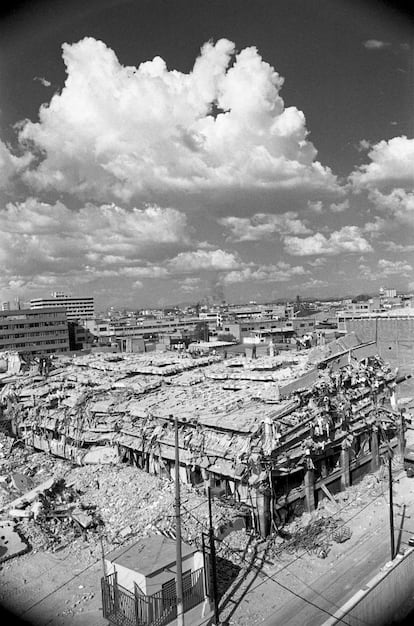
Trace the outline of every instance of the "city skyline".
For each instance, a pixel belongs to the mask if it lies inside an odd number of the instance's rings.
[[[14,3],[14,10],[3,9],[0,25],[0,291],[2,300],[26,300],[58,290],[81,295],[94,294],[97,305],[119,303],[139,307],[199,300],[212,293],[223,293],[229,302],[292,300],[297,295],[321,297],[374,292],[391,285],[402,291],[413,290],[414,162],[413,23],[409,16],[380,1],[232,1],[166,2],[90,1],[86,9],[79,1],[59,2]]]

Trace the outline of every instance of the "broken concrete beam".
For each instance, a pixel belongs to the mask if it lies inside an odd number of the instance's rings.
[[[53,477],[48,479],[30,491],[18,498],[0,508],[0,512],[10,508],[18,508],[23,506],[27,503],[31,503],[36,499],[38,495],[51,488],[55,480]]]
[[[74,511],[72,514],[72,519],[79,523],[82,527],[83,528],[87,528],[91,526],[93,522],[93,517],[81,511]]]
[[[34,488],[35,484],[32,479],[25,475],[20,473],[15,473],[11,475],[11,482],[15,489],[21,493],[27,492]]]
[[[33,514],[30,508],[28,509],[24,509],[12,508],[8,510],[8,515],[13,518],[28,518],[32,517]]]
[[[82,464],[115,464],[119,462],[119,454],[117,449],[112,447],[103,446],[99,447],[91,448],[84,456],[82,460]]]

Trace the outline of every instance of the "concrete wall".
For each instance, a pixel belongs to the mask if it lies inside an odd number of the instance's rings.
[[[374,341],[377,335],[378,351],[379,355],[393,365],[402,367],[414,365],[414,318],[405,319],[379,318],[372,319],[346,320],[346,328],[348,332],[355,332],[362,341]]]
[[[333,617],[324,622],[322,626],[333,626],[346,623],[350,626],[370,625],[375,626],[384,626],[397,622],[405,617],[412,608],[413,600],[414,566],[414,549],[410,548],[404,555],[398,555],[392,562],[389,567],[385,567],[379,574],[372,579],[345,604],[337,611]]]
[[[134,592],[134,582],[138,585],[144,594],[148,593],[147,592],[146,587],[146,579],[144,575],[116,563],[113,563],[106,559],[105,558],[105,563],[106,571],[107,575],[117,572],[117,583],[129,591]]]

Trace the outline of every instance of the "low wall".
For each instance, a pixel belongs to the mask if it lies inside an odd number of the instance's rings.
[[[370,625],[375,626],[384,626],[396,623],[407,616],[413,607],[414,559],[414,548],[409,548],[404,555],[398,555],[389,565],[385,567],[359,591],[330,618],[324,622],[322,626],[332,626],[345,623],[350,626]]]

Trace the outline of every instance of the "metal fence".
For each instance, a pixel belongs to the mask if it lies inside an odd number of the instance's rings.
[[[112,574],[101,579],[103,610],[103,616],[115,626],[162,626],[177,618],[177,599],[174,586],[171,586],[169,590],[162,590],[150,596],[144,595],[136,589],[135,594],[118,584],[116,574]],[[183,577],[183,609],[185,613],[203,601],[205,596],[204,583],[204,567],[193,572],[189,572],[187,576]]]

